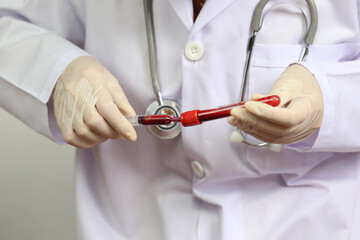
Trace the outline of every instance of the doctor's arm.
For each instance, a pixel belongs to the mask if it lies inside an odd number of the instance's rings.
[[[56,139],[61,142],[62,138],[52,114],[52,102],[50,98],[55,84],[61,73],[72,60],[80,56],[89,55],[81,49],[84,32],[76,15],[67,0],[53,1],[27,1],[13,0],[0,2],[0,106],[39,133],[52,139]]]
[[[116,138],[114,137],[124,136],[133,141],[137,136],[133,134],[127,135],[129,129],[119,127],[119,121],[115,124],[108,118],[120,116],[117,114],[110,114],[107,110],[115,107],[108,102],[112,100],[111,93],[104,91],[110,88],[120,92],[119,97],[115,97],[115,102],[122,98],[122,92],[119,87],[114,87],[114,78],[103,66],[89,57],[83,57],[90,55],[82,50],[84,39],[84,32],[83,25],[72,5],[68,0],[34,0],[26,1],[14,0],[0,3],[0,106],[41,134],[61,142],[65,140],[79,147],[89,147],[98,142],[104,141],[106,137]],[[80,71],[88,71],[92,69],[98,72],[96,80],[88,78],[89,82],[94,83],[100,88],[95,97],[99,100],[95,106],[102,109],[101,112],[112,127],[107,127],[108,132],[97,131],[93,134],[85,131],[83,126],[77,127],[80,137],[73,136],[75,131],[70,134],[70,128],[64,123],[66,107],[62,104],[63,109],[55,111],[61,129],[57,126],[53,107],[58,108],[61,102],[71,104],[69,96],[76,90],[78,81],[82,79],[75,75],[84,74]],[[88,106],[83,113],[86,117],[91,118],[90,125],[99,120],[90,112]],[[56,91],[57,104],[53,104],[52,95]],[[102,84],[99,80],[106,75],[107,77]],[[133,112],[125,107],[125,113]],[[78,69],[74,68],[74,64],[80,67]],[[53,91],[57,82],[57,90]],[[69,68],[74,75],[69,74]],[[104,125],[99,124],[102,129]],[[74,82],[70,81],[71,77]]]
[[[272,91],[276,92],[283,98],[281,107],[272,109],[256,103],[251,103],[246,106],[246,110],[237,110],[233,112],[233,117],[229,118],[230,123],[265,141],[286,144],[285,147],[296,151],[329,152],[360,152],[360,126],[359,122],[360,116],[360,97],[359,93],[360,85],[360,62],[356,56],[356,60],[337,62],[316,62],[300,63],[304,66],[290,66],[275,83]],[[294,91],[293,80],[300,80],[301,84]],[[302,95],[296,94],[300,88]],[[287,96],[292,96],[291,100]],[[302,78],[301,73],[305,74]]]
[[[261,139],[276,143],[284,143],[284,147],[301,152],[360,152],[360,126],[359,122],[360,116],[360,42],[359,38],[360,20],[360,0],[344,2],[331,1],[327,4],[337,10],[339,6],[344,7],[338,11],[330,12],[322,4],[318,6],[319,25],[314,44],[310,48],[310,52],[306,62],[297,63],[303,67],[291,65],[285,71],[274,85],[271,92],[277,92],[282,99],[282,105],[274,109],[255,103],[246,104],[246,110],[234,110],[233,115],[229,120],[231,124]],[[294,80],[301,82],[294,90],[293,86]],[[265,92],[260,94],[269,94]]]

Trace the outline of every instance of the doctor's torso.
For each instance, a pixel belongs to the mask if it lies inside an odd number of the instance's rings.
[[[77,200],[80,229],[94,229],[80,234],[86,239],[95,239],[95,235],[107,231],[110,239],[202,239],[206,240],[259,239],[318,239],[312,230],[304,232],[298,229],[318,228],[322,239],[341,239],[343,232],[335,230],[351,223],[346,205],[338,204],[339,195],[328,194],[327,189],[334,189],[349,195],[350,189],[339,189],[335,186],[318,183],[317,187],[313,187],[312,182],[318,182],[318,167],[327,159],[326,168],[327,173],[339,171],[332,153],[301,153],[284,148],[281,153],[274,153],[267,149],[255,149],[231,143],[229,139],[234,128],[227,123],[225,118],[194,127],[183,128],[181,135],[171,140],[160,140],[155,138],[142,127],[136,128],[139,140],[135,143],[129,143],[122,140],[110,140],[90,150],[80,150],[78,154],[77,187],[82,190],[77,193]],[[173,0],[154,0],[154,18],[158,73],[163,97],[181,103],[183,111],[210,108],[238,101],[244,67],[252,13],[258,1],[232,0],[208,0],[194,24],[191,1]],[[137,114],[143,114],[155,97],[151,83],[145,23],[142,1],[90,1],[74,2],[85,31],[83,48],[105,65],[116,77]],[[275,80],[290,63],[297,62],[302,50],[303,39],[306,32],[306,25],[300,10],[288,4],[275,7],[266,15],[263,28],[259,34],[254,50],[249,80],[249,96],[254,93],[268,94]],[[351,58],[354,53],[349,51],[358,39],[358,24],[356,2],[351,0],[335,1],[316,1],[319,15],[319,25],[314,44],[310,49],[308,61],[337,61]],[[196,41],[205,51],[194,60],[189,59],[185,49]],[[336,217],[329,219],[326,227],[319,221],[326,208]],[[305,1],[294,1],[302,8],[308,17],[308,11]],[[106,227],[102,228],[96,224],[99,219],[104,219]],[[290,187],[301,181],[307,182],[308,186]],[[279,228],[279,224],[287,216],[287,225]],[[350,198],[348,205],[354,204]],[[330,229],[328,235],[324,229]]]

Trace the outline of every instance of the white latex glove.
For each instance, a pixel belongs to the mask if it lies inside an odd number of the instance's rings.
[[[66,142],[74,146],[82,148],[89,148],[98,143],[103,142],[110,138],[113,139],[124,137],[130,141],[135,141],[137,137],[134,129],[130,123],[125,119],[124,115],[135,115],[135,112],[128,102],[128,101],[116,78],[102,65],[94,58],[87,56],[83,56],[72,61],[67,67],[61,75],[56,85],[54,95],[54,113],[64,138]]]
[[[245,109],[233,109],[228,120],[230,124],[240,129],[256,138],[269,143],[288,144],[298,142],[305,139],[313,134],[321,126],[324,107],[322,93],[319,85],[313,74],[300,64],[293,64],[284,71],[275,83],[269,95],[277,95],[281,98],[281,103],[279,107],[272,107],[266,104],[252,101],[245,104]],[[263,95],[256,94],[251,99],[257,99]]]

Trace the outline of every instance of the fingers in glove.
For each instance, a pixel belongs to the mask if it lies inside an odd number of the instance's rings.
[[[260,131],[266,133],[270,134],[277,138],[282,137],[293,135],[297,135],[301,131],[305,131],[305,130],[302,124],[296,124],[294,125],[280,124],[272,122],[267,119],[262,118],[257,115],[247,111],[246,109],[235,109],[231,111],[231,113],[235,120],[229,118],[229,123],[233,125],[232,122],[237,121],[236,124],[242,124],[244,128],[247,126],[260,132]]]
[[[131,116],[136,115],[135,111],[129,103],[127,98],[123,90],[115,78],[112,75],[108,77],[110,77],[112,78],[107,85],[107,87],[112,97],[114,102],[123,114],[127,116]]]
[[[238,124],[242,125],[242,129],[246,127],[259,130],[273,135],[276,136],[285,136],[289,134],[292,130],[292,128],[276,124],[265,120],[260,118],[244,109],[234,109],[231,113],[234,118],[234,119],[229,118],[229,123],[233,125],[235,124],[240,125]]]
[[[306,112],[308,111],[304,107],[304,105],[297,102],[291,103],[286,108],[276,107],[269,106],[269,105],[253,101],[245,103],[246,110],[257,116],[262,119],[276,124],[290,127],[298,124],[302,122],[306,119],[307,115]]]
[[[276,143],[276,139],[280,138],[279,137],[275,135],[269,134],[271,133],[264,132],[256,128],[255,126],[247,124],[248,123],[243,122],[232,116],[228,118],[228,122],[232,125],[236,127],[242,131],[262,141],[264,141],[270,143]]]
[[[75,133],[83,139],[90,143],[100,143],[106,141],[107,138],[98,134],[90,129],[89,128],[85,123],[83,119],[74,118],[73,126]]]
[[[101,136],[102,136],[106,138],[115,139],[119,137],[119,135],[115,130],[100,114],[96,108],[85,108],[84,115],[84,121],[87,126],[94,132]]]
[[[113,99],[109,92],[104,88],[99,90],[99,97],[97,103],[96,102],[96,107],[98,111],[105,119],[115,130],[118,133],[124,137],[128,140],[132,142],[136,141],[137,136],[135,130],[130,123],[126,119],[120,111],[116,104],[113,101]]]
[[[287,127],[281,126],[267,122],[259,118],[252,114],[246,113],[246,110],[242,109],[244,113],[234,113],[234,116],[229,117],[228,122],[232,125],[240,129],[244,132],[260,140],[270,143],[284,144],[288,144],[300,141],[313,134],[316,129],[303,129],[301,124],[293,127]],[[238,115],[241,114],[241,116]]]
[[[74,131],[72,129],[70,130],[61,129],[65,142],[76,147],[85,149],[93,147],[96,143],[96,142],[89,141],[81,137]]]
[[[258,94],[254,94],[251,96],[251,100],[256,100],[260,98],[267,96],[265,95],[260,94],[256,93]]]

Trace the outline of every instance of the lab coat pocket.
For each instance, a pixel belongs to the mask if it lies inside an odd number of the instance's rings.
[[[307,173],[312,169],[331,157],[333,153],[320,152],[302,153],[287,149],[283,148],[280,153],[270,151],[269,149],[261,148],[248,148],[247,155],[247,159],[248,161],[260,175],[275,174],[294,174],[300,177]]]
[[[248,97],[255,93],[268,94],[270,91],[274,83],[279,76],[290,64],[298,62],[305,46],[298,44],[281,45],[267,44],[255,44],[249,70]],[[329,62],[336,62],[349,61],[355,59],[360,53],[360,48],[357,42],[347,42],[349,43],[344,43],[324,45],[311,45],[309,49],[309,54],[306,60],[307,64],[313,64]]]
[[[255,44],[250,65],[248,77],[248,87],[247,96],[245,96],[245,99],[250,99],[253,94],[261,94],[265,95],[269,94],[275,82],[282,72],[292,63],[297,62],[303,50],[303,46],[295,44],[291,45],[284,45],[262,44]],[[247,137],[253,142],[260,142],[250,136]]]
[[[267,94],[269,93],[274,83],[279,76],[286,68],[290,64],[298,61],[302,51],[302,45],[280,45],[260,44],[256,44],[254,47],[251,61],[249,70],[248,81],[248,98],[250,98],[254,93]]]

